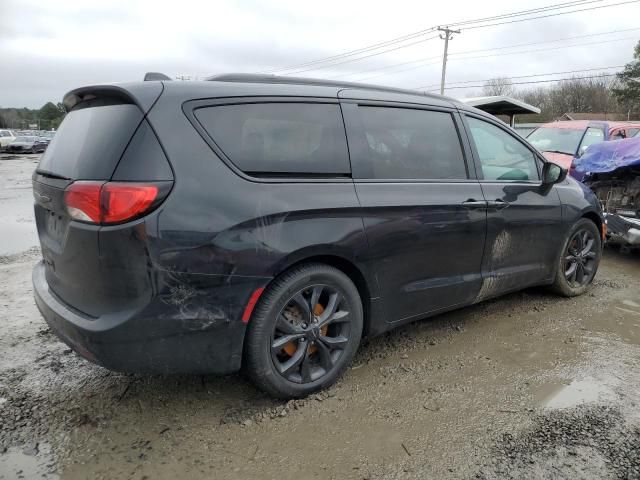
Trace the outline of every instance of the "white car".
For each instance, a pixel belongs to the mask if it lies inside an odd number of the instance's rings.
[[[13,131],[10,130],[0,129],[0,150],[4,150],[8,145],[14,141],[16,137]]]

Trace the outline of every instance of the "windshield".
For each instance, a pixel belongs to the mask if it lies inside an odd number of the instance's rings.
[[[551,151],[565,153],[570,155],[574,155],[578,147],[580,141],[584,133],[584,130],[578,130],[563,128],[557,128],[541,127],[530,134],[526,139],[539,150],[544,151]]]
[[[18,136],[20,137],[16,137],[15,142],[31,142],[35,141],[35,137],[29,136]]]

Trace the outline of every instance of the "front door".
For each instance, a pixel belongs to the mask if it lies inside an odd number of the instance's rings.
[[[467,168],[464,151],[459,134],[461,127],[452,111],[370,104],[354,103],[342,104],[349,141],[353,175],[369,246],[368,260],[376,273],[388,322],[398,322],[472,301],[479,291],[482,283],[480,270],[485,238],[486,214],[480,185]]]
[[[506,292],[549,281],[553,276],[561,239],[561,206],[558,194],[554,186],[543,186],[540,179],[541,162],[535,152],[506,127],[479,117],[466,115],[466,122],[481,187],[487,202],[487,238],[482,264],[483,286],[478,296],[480,300]]]

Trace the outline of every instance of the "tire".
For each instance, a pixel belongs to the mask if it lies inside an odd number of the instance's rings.
[[[597,272],[602,253],[602,244],[600,231],[592,220],[583,218],[573,226],[563,244],[556,266],[556,276],[551,288],[556,293],[563,296],[570,297],[581,295],[587,291]],[[576,265],[574,276],[571,266]],[[585,244],[584,238],[588,239]],[[572,256],[574,260],[569,260]]]
[[[357,289],[353,283],[342,271],[324,264],[305,264],[291,269],[275,279],[264,291],[250,319],[245,340],[243,370],[257,387],[274,397],[285,399],[304,397],[332,385],[341,375],[351,362],[358,348],[361,339],[363,324],[363,312],[362,303]]]

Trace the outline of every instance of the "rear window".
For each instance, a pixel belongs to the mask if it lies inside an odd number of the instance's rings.
[[[262,103],[215,106],[197,109],[194,114],[203,127],[228,158],[240,169],[247,173],[262,174],[319,174],[336,175],[349,174],[350,170],[345,133],[339,106],[335,104],[287,103]]]
[[[38,171],[67,177],[72,179],[101,180],[110,178],[127,144],[133,135],[142,118],[142,113],[137,106],[130,104],[119,104],[77,109],[70,112],[65,118],[48,147],[39,164]]]

